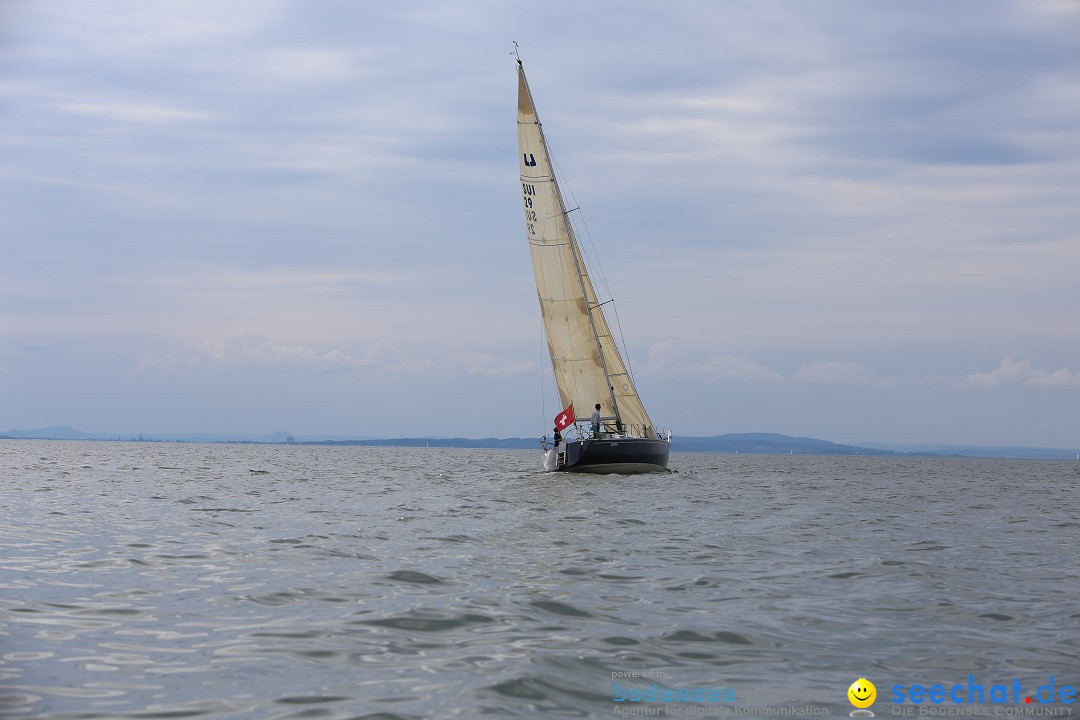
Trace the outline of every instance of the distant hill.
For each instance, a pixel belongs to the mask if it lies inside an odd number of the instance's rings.
[[[745,433],[706,437],[674,437],[671,448],[675,452],[715,452],[722,453],[828,455],[900,455],[904,453],[887,450],[843,445],[811,438],[795,438],[777,434],[759,433]],[[478,439],[456,438],[386,438],[380,439],[325,441],[316,442],[300,441],[304,444],[325,444],[359,446],[429,447],[531,449],[538,449],[538,440],[533,438],[488,438]]]
[[[949,456],[1026,459],[1058,459],[1062,460],[1079,459],[1080,450],[1075,449],[1026,447],[1022,446],[980,446],[958,445],[910,444],[865,443],[865,447],[896,451],[911,454],[931,454]]]
[[[1030,459],[1072,459],[1078,451],[1048,448],[940,446],[933,445],[923,446],[843,445],[815,438],[793,437],[771,433],[733,433],[708,437],[674,436],[672,446],[673,452],[700,452],[762,454],[896,456],[949,456]],[[298,438],[296,442],[303,444],[364,446],[454,448],[538,449],[538,441],[534,438],[414,438],[378,438],[319,440]]]
[[[76,430],[68,426],[52,426],[44,428],[22,430],[12,429],[3,434],[6,438],[27,439],[51,439],[82,440],[101,439],[99,435]]]
[[[706,437],[674,436],[672,448],[673,452],[695,452],[804,455],[949,456],[1030,459],[1073,459],[1078,454],[1076,450],[1047,448],[955,446],[951,445],[890,445],[878,443],[859,445],[845,445],[815,438],[793,437],[771,433],[732,433]],[[454,448],[520,449],[536,450],[539,446],[536,438],[432,438],[428,437],[384,438],[329,436],[296,437],[284,431],[260,435],[200,433],[161,435],[146,435],[88,433],[66,426],[53,426],[45,428],[7,431],[0,438],[19,439],[98,440],[276,444]]]
[[[460,438],[422,438],[379,438],[324,440],[299,440],[299,444],[312,445],[339,445],[354,446],[463,448],[510,449],[539,449],[539,444],[537,438],[484,438],[480,439]]]
[[[0,438],[22,439],[140,441],[184,442],[195,443],[242,443],[271,444],[297,442],[289,432],[279,431],[267,434],[207,433],[160,434],[122,433],[92,433],[80,431],[67,426],[51,426],[46,428],[28,429],[14,429],[0,434]],[[316,442],[348,439],[350,440],[370,438],[350,438],[343,436],[315,436],[304,439]]]
[[[794,437],[770,433],[735,433],[705,437],[685,437],[675,436],[672,443],[672,451],[767,454],[860,455],[897,455],[905,453],[882,449],[838,444],[823,440],[804,437]]]

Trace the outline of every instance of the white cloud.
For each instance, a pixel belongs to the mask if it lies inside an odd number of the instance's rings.
[[[116,102],[79,102],[62,104],[60,108],[72,113],[118,122],[163,123],[209,120],[213,117],[210,113],[185,109],[156,103],[115,101]]]
[[[782,376],[763,365],[747,357],[739,355],[711,355],[702,363],[698,367],[698,371],[713,380],[729,380],[774,382],[782,380]]]
[[[195,272],[188,274],[176,273],[172,275],[153,279],[155,284],[166,283],[175,288],[201,288],[231,292],[270,291],[277,293],[292,289],[310,290],[358,287],[363,286],[389,286],[409,280],[404,274],[346,270],[330,270],[322,268],[290,268],[268,267],[255,271],[242,272],[226,269]]]
[[[200,339],[174,351],[143,355],[136,368],[141,372],[248,370],[261,370],[273,372],[342,373],[361,371],[386,374],[463,374],[496,377],[513,377],[537,373],[540,367],[536,361],[513,360],[493,353],[458,352],[439,357],[425,357],[397,347],[376,343],[361,354],[353,354],[337,349],[321,350],[304,343],[290,343],[257,334],[238,334],[225,337]]]
[[[430,360],[413,357],[399,350],[381,345],[372,346],[361,356],[350,355],[337,349],[321,352],[307,345],[285,343],[266,337],[251,335],[238,335],[225,338],[203,340],[186,349],[166,354],[148,354],[140,360],[137,369],[143,372],[190,370],[259,369],[279,372],[303,371],[312,372],[344,372],[366,369],[395,373],[414,373],[431,371],[437,366]]]
[[[289,83],[304,86],[319,83],[334,83],[354,77],[357,73],[358,61],[350,52],[317,49],[282,49],[265,53],[258,67],[258,72],[268,85],[280,83]]]
[[[1017,362],[1008,357],[1003,357],[997,369],[987,372],[978,372],[967,376],[964,384],[971,387],[994,388],[1005,386],[1019,386],[1033,388],[1080,388],[1080,373],[1075,373],[1065,368],[1051,372],[1040,368],[1033,368],[1028,360]]]
[[[489,353],[476,353],[466,352],[454,356],[454,358],[466,364],[470,375],[497,376],[508,377],[536,373],[539,369],[538,363],[533,361],[515,361]]]
[[[810,364],[802,367],[794,374],[793,379],[800,382],[835,384],[870,384],[878,381],[873,371],[861,364],[852,362],[829,361]]]
[[[722,355],[709,355],[703,360],[691,360],[686,351],[678,342],[666,341],[650,347],[647,354],[649,369],[658,374],[704,377],[705,380],[718,381],[774,382],[783,380],[783,376],[746,356],[728,354]]]
[[[500,3],[324,3],[107,0],[103,3],[21,3],[4,26],[0,190],[4,257],[0,285],[0,332],[45,336],[58,347],[84,348],[91,335],[116,358],[141,358],[146,386],[172,391],[174,376],[275,374],[293,382],[390,387],[393,373],[428,373],[449,407],[482,385],[510,386],[547,366],[530,351],[535,308],[514,180],[514,67],[508,39],[521,18]],[[639,370],[686,394],[745,392],[763,412],[758,427],[788,423],[795,401],[773,409],[768,400],[847,392],[869,406],[890,402],[889,383],[924,392],[964,429],[987,414],[979,393],[964,392],[974,417],[961,418],[947,392],[976,387],[1076,388],[1079,368],[1042,370],[1011,360],[996,369],[960,359],[1000,347],[1037,362],[1075,344],[1078,296],[1080,137],[1074,119],[1080,88],[1070,67],[1074,37],[1064,16],[1076,0],[989,4],[975,25],[949,4],[726,4],[628,5],[617,34],[605,7],[585,8],[571,29],[556,7],[535,12],[522,52],[558,156],[584,206],[636,348],[655,346]],[[1019,392],[993,401],[1031,405],[1008,413],[1017,434],[1062,432],[1060,393]],[[71,349],[52,374],[85,381],[91,353]],[[47,380],[19,406],[4,394],[7,413],[37,413]],[[30,362],[13,356],[7,374],[20,385]],[[402,381],[404,401],[421,391]],[[70,392],[71,413],[87,401]]]

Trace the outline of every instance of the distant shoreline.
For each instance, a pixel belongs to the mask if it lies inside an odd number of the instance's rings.
[[[1080,452],[1074,449],[1007,446],[918,445],[888,445],[884,444],[846,445],[813,438],[793,437],[771,433],[731,433],[707,437],[674,436],[672,452],[697,453],[843,456],[943,457],[1017,459],[1074,460]],[[0,435],[0,440],[52,440],[106,442],[143,442],[334,446],[537,450],[539,446],[537,438],[444,438],[422,437],[386,438],[328,436],[296,437],[284,432],[261,435],[190,434],[152,436],[121,434],[87,433],[64,426],[29,430],[12,430]]]

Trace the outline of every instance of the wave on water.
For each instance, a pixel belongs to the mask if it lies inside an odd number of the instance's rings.
[[[13,441],[2,443],[0,483],[8,511],[0,521],[0,718],[256,718],[609,717],[620,707],[618,693],[729,689],[744,707],[848,713],[847,686],[862,676],[878,684],[877,712],[890,712],[888,687],[897,685],[1016,680],[1033,692],[1053,675],[1060,685],[1075,674],[1080,623],[1080,576],[1069,561],[1080,538],[1071,507],[1080,475],[1076,463],[915,458],[675,454],[676,475],[587,477],[537,472],[538,455],[522,451],[293,446],[251,446]],[[702,697],[679,705],[657,699],[639,706],[702,716],[721,706]]]

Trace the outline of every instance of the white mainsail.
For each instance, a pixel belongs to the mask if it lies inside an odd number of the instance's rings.
[[[602,417],[621,423],[623,432],[636,437],[655,437],[655,432],[616,345],[586,269],[549,157],[546,143],[522,66],[519,60],[518,117],[519,161],[527,232],[542,316],[556,383],[563,407],[573,403],[580,414],[591,413],[594,405],[600,402]]]

